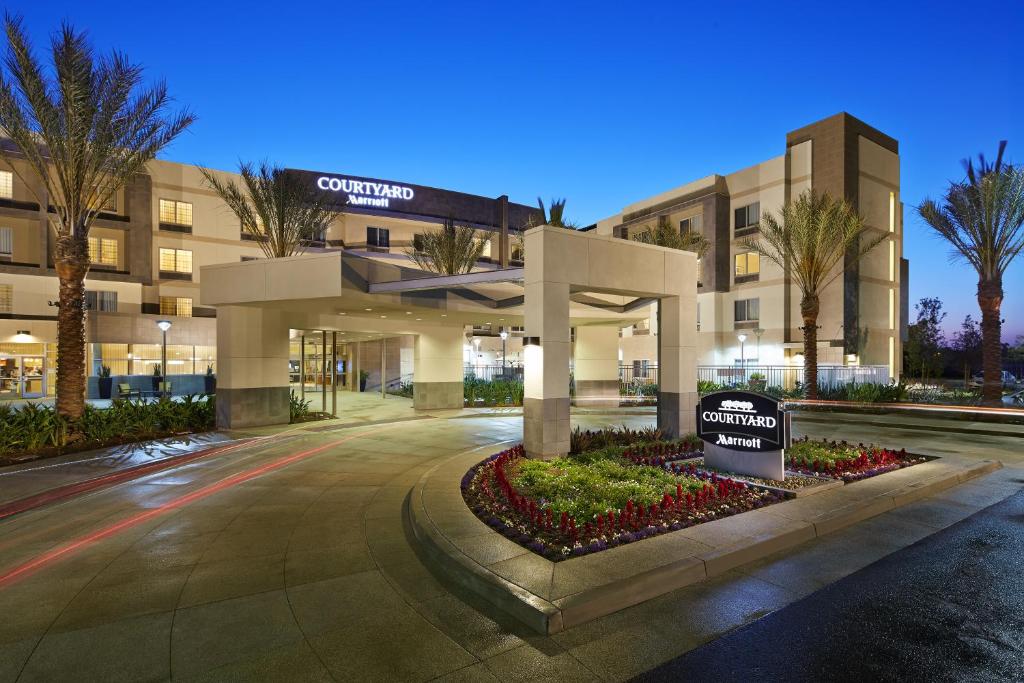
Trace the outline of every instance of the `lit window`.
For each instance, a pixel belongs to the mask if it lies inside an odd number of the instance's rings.
[[[752,230],[758,226],[760,218],[760,209],[759,202],[755,202],[735,209],[734,214],[736,231],[747,230]]]
[[[389,248],[390,244],[389,229],[385,228],[367,226],[367,245],[376,247]]]
[[[13,285],[7,284],[0,284],[0,313],[13,313]]]
[[[9,171],[0,171],[0,198],[13,199],[13,173]]]
[[[748,252],[735,255],[735,275],[738,277],[743,277],[757,275],[759,274],[759,254],[756,252]]]
[[[89,237],[88,239],[90,259],[93,264],[116,267],[118,264],[118,243],[116,239],[109,238]]]
[[[117,197],[115,192],[106,200],[101,209],[106,212],[117,212]]]
[[[87,310],[107,312],[117,312],[117,292],[113,291],[86,291],[85,296],[86,306]]]
[[[0,227],[0,259],[11,260],[13,256],[13,229],[9,227]]]
[[[193,272],[192,267],[192,251],[170,248],[160,248],[159,253],[159,268],[161,272],[190,274]]]
[[[193,219],[191,203],[172,200],[159,199],[159,223],[187,226],[192,226]]]
[[[192,317],[192,299],[185,297],[168,297],[163,296],[159,297],[160,315],[187,317]]]
[[[738,323],[743,322],[757,322],[759,319],[759,299],[755,298],[754,299],[736,300],[734,303],[734,321]]]

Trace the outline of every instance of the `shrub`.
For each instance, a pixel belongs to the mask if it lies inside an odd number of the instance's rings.
[[[519,406],[523,404],[524,387],[523,382],[515,380],[486,380],[473,377],[464,377],[464,399],[470,408],[481,402],[488,406]]]
[[[294,390],[291,390],[289,396],[289,412],[290,422],[293,423],[302,421],[309,417],[310,413],[309,409],[311,402],[310,400],[304,400],[297,395]]]

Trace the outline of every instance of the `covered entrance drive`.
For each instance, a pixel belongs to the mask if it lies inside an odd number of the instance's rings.
[[[443,276],[341,251],[203,267],[201,296],[203,304],[217,306],[218,380],[218,425],[227,428],[288,422],[288,391],[293,382],[291,343],[293,329],[336,338],[394,339],[405,335],[412,338],[413,407],[420,410],[462,409],[465,332],[475,326],[524,326],[524,438],[530,455],[548,457],[568,451],[570,360],[575,354],[574,381],[578,390],[594,398],[614,399],[618,384],[617,341],[619,329],[647,317],[645,308],[655,300],[661,302],[659,352],[662,377],[659,398],[659,425],[672,434],[691,431],[696,400],[695,354],[696,332],[696,258],[694,254],[544,225],[526,232],[526,267],[475,271],[464,275]],[[358,377],[358,367],[349,366],[347,383]]]

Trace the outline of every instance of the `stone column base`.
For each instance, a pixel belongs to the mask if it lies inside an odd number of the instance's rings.
[[[620,398],[619,390],[620,386],[619,379],[576,379],[575,384],[575,397],[579,406],[618,406]]]
[[[678,393],[674,392],[658,392],[657,425],[665,434],[667,438],[678,438],[696,432],[696,408],[698,401],[698,396],[697,392]]]
[[[524,445],[527,457],[542,459],[549,459],[568,454],[570,445],[569,397],[544,399],[536,398],[524,398],[523,423]]]
[[[216,405],[216,423],[218,428],[232,429],[236,428],[280,424],[286,424],[290,421],[289,400],[289,387],[237,388],[217,388],[215,401]]]
[[[462,381],[456,382],[421,382],[413,380],[413,408],[419,410],[460,409],[464,408],[464,385]]]

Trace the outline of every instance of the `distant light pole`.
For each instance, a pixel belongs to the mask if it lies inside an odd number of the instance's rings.
[[[757,339],[757,345],[756,349],[757,357],[757,363],[762,366],[765,364],[761,362],[760,355],[760,340],[765,331],[765,330],[757,326],[753,331]]]
[[[167,331],[171,328],[172,324],[170,320],[160,320],[156,323],[162,334],[161,372],[161,373],[165,378],[168,374],[167,363]]]
[[[743,369],[743,373],[744,381],[746,380],[745,365],[745,342],[747,338],[746,334],[741,333],[737,337],[741,345],[741,368]]]
[[[502,328],[500,332],[500,336],[502,340],[502,372],[503,378],[506,373],[506,344],[508,336],[508,333],[506,329]]]

